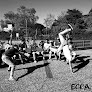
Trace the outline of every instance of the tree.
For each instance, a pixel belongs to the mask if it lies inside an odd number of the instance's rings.
[[[67,15],[65,15],[66,19],[67,19],[68,23],[71,23],[75,25],[77,20],[78,19],[83,17],[82,13],[78,10],[77,9],[73,9],[73,10],[68,9],[67,11]]]
[[[25,26],[26,32],[26,38],[28,35],[28,33],[31,33],[26,31],[30,31],[28,30],[27,29],[29,23],[30,25],[33,24],[35,24],[39,17],[37,16],[35,16],[36,10],[33,8],[31,8],[29,9],[24,6],[19,6],[21,7],[17,9],[19,16],[20,14],[21,24],[24,28]]]
[[[10,21],[11,23],[14,22],[15,14],[14,12],[10,11],[8,13],[4,14],[5,19]]]
[[[1,19],[0,23],[1,21],[1,28],[3,29],[6,25],[3,19],[2,21]]]
[[[21,6],[17,9],[18,13],[22,19],[22,20],[26,21],[24,20],[26,19],[32,23],[35,24],[36,22],[39,18],[38,16],[35,16],[36,12],[37,11],[33,8],[31,8],[29,9],[24,6]]]
[[[20,26],[26,26],[25,20],[27,20],[28,24],[35,24],[36,22],[39,18],[38,16],[35,16],[36,10],[33,8],[29,8],[31,9],[24,7],[26,6],[19,6],[21,7],[17,8],[17,13],[15,13],[11,11],[9,11],[9,12],[4,14],[5,19],[9,21],[14,23],[15,25],[19,24],[18,25],[20,24]]]
[[[86,29],[87,27],[87,25],[85,21],[81,18],[82,19],[77,19],[76,23],[76,27],[82,30],[82,29]]]
[[[62,30],[63,30],[68,27],[67,23],[68,24],[67,18],[66,20],[65,14],[66,15],[68,14],[64,11],[65,12],[61,12],[61,14],[56,18],[58,19],[54,21],[51,28],[52,29],[52,33],[54,37],[57,37],[58,33]]]
[[[88,15],[92,16],[92,8],[91,8],[88,14]]]
[[[84,20],[87,25],[87,30],[90,31],[92,30],[92,16],[90,15],[86,15],[86,18],[84,15]]]
[[[47,16],[45,20],[44,18],[44,23],[46,26],[46,28],[51,28],[52,25],[55,19],[54,15],[50,14],[48,15]]]
[[[68,14],[64,11],[60,12],[62,13],[57,17],[57,20],[61,23],[67,23],[68,22],[65,16]]]
[[[32,33],[28,31],[35,31],[33,29],[35,28],[33,27],[38,19],[40,18],[34,14],[36,14],[36,10],[33,8],[28,8],[24,6],[19,6],[21,7],[17,8],[17,13],[15,13],[11,11],[9,11],[9,12],[4,14],[6,24],[9,23],[7,22],[14,23],[15,26],[13,27],[15,28],[14,31],[18,31],[17,32],[19,31],[22,31],[24,33],[26,33],[26,36],[30,36],[29,32],[30,33]],[[20,33],[22,33],[20,32],[19,32]]]

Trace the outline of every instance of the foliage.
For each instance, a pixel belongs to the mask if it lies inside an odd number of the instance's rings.
[[[44,23],[48,29],[49,28],[52,26],[52,25],[55,19],[54,15],[50,14],[46,16],[48,17],[45,19],[44,18]]]
[[[82,18],[83,15],[82,14],[79,10],[75,9],[70,10],[69,8],[67,11],[67,15],[65,15],[66,19],[67,19],[68,23],[71,23],[75,25],[77,20],[77,19]]]
[[[92,16],[92,8],[91,8],[88,14],[88,15]]]
[[[10,23],[14,23],[15,27],[14,25],[14,31],[19,31],[17,32],[22,33],[22,37],[23,35],[24,37],[26,32],[23,31],[28,31],[28,33],[33,33],[32,34],[33,36],[34,32],[34,29],[35,31],[34,27],[36,23],[36,21],[40,18],[34,14],[36,14],[36,10],[33,8],[28,8],[24,6],[19,6],[21,7],[17,8],[17,13],[15,13],[11,11],[8,12],[4,14],[5,20],[5,22],[6,24],[10,22]],[[4,24],[2,21],[2,28]],[[30,34],[28,35],[31,36]]]
[[[85,39],[86,31],[89,30],[91,31],[92,29],[92,8],[87,15],[82,15],[82,12],[76,9],[68,9],[67,11],[61,12],[61,13],[58,17],[57,15],[57,20],[56,20],[54,15],[51,14],[47,15],[47,16],[44,20],[44,24],[47,26],[45,27],[41,24],[37,23],[37,21],[39,18],[40,17],[36,16],[36,10],[33,8],[28,8],[24,6],[19,6],[21,7],[17,8],[17,13],[15,13],[12,11],[10,11],[4,14],[4,16],[5,20],[1,20],[1,28],[7,27],[7,23],[14,23],[15,26],[14,27],[13,36],[14,38],[17,31],[20,35],[20,37],[26,36],[26,31],[28,34],[28,36],[30,36],[34,38],[35,38],[35,35],[37,39],[44,39],[48,38],[53,39],[57,38],[59,32],[65,29],[66,28],[68,28],[68,25],[66,24],[70,23],[73,26],[74,30],[72,31],[72,35],[73,39]],[[1,34],[3,35],[5,33]],[[8,37],[4,38],[5,39]],[[0,36],[2,37],[4,36]]]
[[[10,38],[10,34],[7,32],[2,31],[1,33],[0,31],[0,39],[2,40],[6,40]]]

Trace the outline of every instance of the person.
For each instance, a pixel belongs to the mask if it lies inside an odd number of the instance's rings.
[[[45,42],[44,41],[40,41],[39,45],[44,51],[44,44]]]
[[[44,52],[50,53],[49,54],[49,59],[51,59],[51,56],[52,52],[50,50],[51,44],[49,40],[50,39],[46,39],[46,42],[44,44]]]
[[[44,50],[48,52],[50,47],[51,47],[51,42],[50,44],[49,39],[46,39],[46,42],[44,44]]]
[[[10,75],[9,80],[16,80],[14,78],[14,74],[15,66],[13,56],[17,54],[19,54],[20,59],[22,60],[21,55],[21,54],[18,49],[17,46],[13,46],[8,49],[6,50],[5,51],[2,56],[2,61],[8,65],[9,65],[8,70],[9,72],[10,70]]]
[[[38,46],[35,40],[33,40],[33,43],[31,45],[31,51],[33,56],[33,60],[35,64],[37,62],[36,59],[36,54],[35,56],[37,49]]]
[[[18,45],[21,47],[21,51],[25,52],[25,51],[27,47],[26,41],[23,37],[21,41],[22,41],[22,44]]]
[[[59,34],[59,37],[61,44],[58,49],[58,53],[59,52],[63,49],[63,53],[65,57],[68,61],[69,63],[70,69],[72,72],[73,74],[72,63],[71,65],[72,58],[71,51],[70,53],[69,47],[66,40],[64,36],[69,32],[74,29],[72,27],[70,24],[68,24],[69,28],[66,28],[63,32],[62,30]]]
[[[60,40],[57,36],[57,39],[55,41],[54,46],[58,48],[59,47],[61,43],[60,44]]]
[[[58,51],[60,47],[59,47],[61,43],[60,44],[60,40],[57,36],[57,40],[56,38],[55,43],[54,45],[57,50],[55,51],[55,50],[51,49],[56,52],[55,53],[55,56],[58,57],[56,58],[60,60],[61,59],[62,49],[58,52]]]
[[[76,54],[74,50],[73,49],[73,45],[71,44],[73,44],[72,40],[71,33],[67,34],[66,35],[66,40],[69,47],[70,53],[71,51],[72,59],[73,60],[74,60],[76,56]]]
[[[33,59],[35,63],[37,63],[36,56],[36,55],[40,55],[40,53],[43,57],[44,60],[43,50],[42,46],[39,44],[40,45],[36,46],[36,51],[35,51],[31,54],[33,54]]]
[[[3,49],[7,50],[12,47],[12,45],[8,43],[6,43],[3,45]]]
[[[71,38],[69,38],[68,41],[69,50],[70,50],[72,56],[72,60],[74,60],[76,56],[77,55],[73,49]]]

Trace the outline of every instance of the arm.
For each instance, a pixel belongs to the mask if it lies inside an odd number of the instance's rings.
[[[19,58],[23,64],[23,60],[20,53],[19,54]]]
[[[19,58],[23,64],[22,54],[23,56],[24,54],[24,53],[19,51],[18,49],[16,53],[17,54],[19,55]]]

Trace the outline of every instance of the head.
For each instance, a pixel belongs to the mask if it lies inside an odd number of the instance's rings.
[[[46,42],[49,43],[49,39],[46,39]]]
[[[13,48],[18,49],[19,49],[19,46],[17,45],[13,45]]]
[[[5,44],[4,47],[5,50],[7,50],[13,47],[11,46],[13,45],[7,44]]]
[[[60,39],[58,38],[57,39],[60,43]]]

